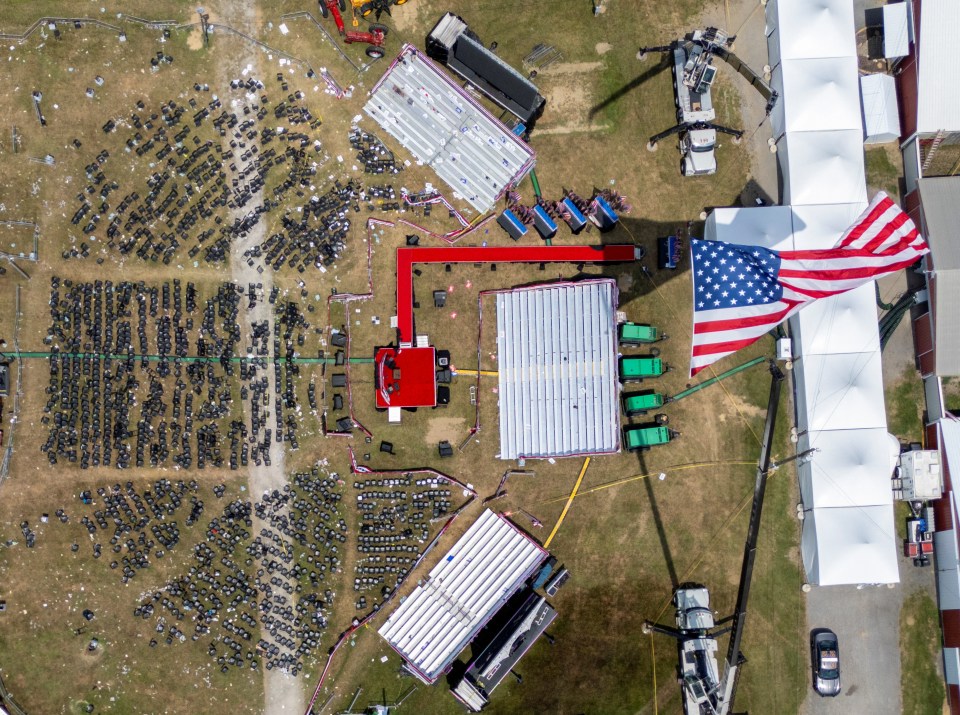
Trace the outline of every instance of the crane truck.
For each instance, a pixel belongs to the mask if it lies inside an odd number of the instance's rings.
[[[659,633],[675,638],[678,649],[678,679],[681,690],[684,715],[731,715],[733,707],[740,668],[746,660],[741,651],[741,646],[758,540],[767,476],[771,468],[771,446],[784,374],[772,361],[769,368],[772,378],[755,484],[752,507],[744,549],[737,600],[733,615],[716,622],[710,603],[709,590],[701,584],[689,583],[679,585],[674,592],[675,626],[645,621],[643,628],[644,633]],[[729,631],[730,635],[723,671],[717,664],[718,638]]]
[[[647,148],[655,149],[658,141],[678,133],[681,158],[681,175],[686,176],[702,176],[717,173],[717,164],[715,152],[718,132],[728,134],[739,140],[744,131],[715,124],[716,114],[712,99],[711,89],[718,70],[712,61],[716,55],[736,69],[767,99],[767,115],[772,109],[778,95],[764,80],[732,53],[734,38],[717,28],[709,27],[702,30],[696,30],[685,38],[663,46],[641,48],[638,56],[643,57],[649,52],[667,53],[671,62],[677,118],[676,125],[651,137]]]

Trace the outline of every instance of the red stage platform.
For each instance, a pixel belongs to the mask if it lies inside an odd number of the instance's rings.
[[[412,343],[414,339],[413,298],[413,264],[420,263],[539,263],[553,262],[586,263],[631,262],[636,259],[636,247],[631,244],[622,245],[581,246],[433,247],[397,248],[397,305],[399,338],[401,343]]]
[[[422,348],[408,347],[406,348],[378,348],[375,357],[376,383],[376,406],[381,409],[392,407],[412,408],[417,407],[433,407],[437,405],[436,360],[436,353],[433,347]]]

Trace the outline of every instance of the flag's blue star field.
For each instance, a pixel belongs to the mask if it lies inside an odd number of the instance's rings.
[[[748,307],[776,302],[781,299],[783,291],[777,280],[781,259],[777,253],[763,248],[731,245],[723,242],[695,240],[691,241],[694,290],[694,307],[697,311]]]

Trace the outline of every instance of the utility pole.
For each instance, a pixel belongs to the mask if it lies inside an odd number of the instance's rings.
[[[205,47],[209,49],[209,14],[204,12],[204,8],[198,6],[197,11],[199,16]]]

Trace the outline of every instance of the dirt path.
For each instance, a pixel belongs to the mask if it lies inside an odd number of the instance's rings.
[[[244,336],[243,344],[254,344],[250,336],[252,323],[268,322],[273,336],[273,307],[267,299],[273,287],[273,275],[269,267],[258,273],[257,268],[261,261],[249,265],[243,254],[248,249],[262,243],[266,237],[265,221],[259,221],[242,237],[237,237],[231,246],[230,264],[232,280],[246,292],[248,284],[263,284],[254,308],[250,308],[247,300],[241,299],[238,319]],[[301,715],[306,705],[301,680],[275,667],[270,670],[264,669],[264,715]],[[276,490],[282,491],[287,482],[284,446],[279,439],[280,430],[274,429],[275,438],[270,445],[270,465],[264,461],[251,459],[248,466],[248,486],[251,500],[257,501],[266,493]],[[270,68],[263,66],[263,56],[254,46],[247,46],[243,53],[221,66],[221,86],[226,86],[232,78],[239,76],[243,68],[251,67],[250,76],[263,79],[269,74]],[[260,26],[261,19],[255,4],[240,0],[233,0],[220,18],[223,22],[248,32]],[[276,406],[277,397],[274,367],[268,362],[266,369],[261,371],[268,381],[267,394],[271,396],[269,411],[272,419]],[[254,207],[263,204],[262,190],[245,207],[231,211],[228,221],[243,217]],[[231,99],[230,111],[241,113],[246,98],[234,94]],[[251,425],[251,411],[249,401],[244,404],[244,418],[247,425]],[[268,525],[255,518],[254,524],[256,531]],[[269,642],[275,640],[262,628],[261,636]],[[232,136],[228,133],[223,142],[229,143]],[[267,420],[267,428],[276,427]]]

